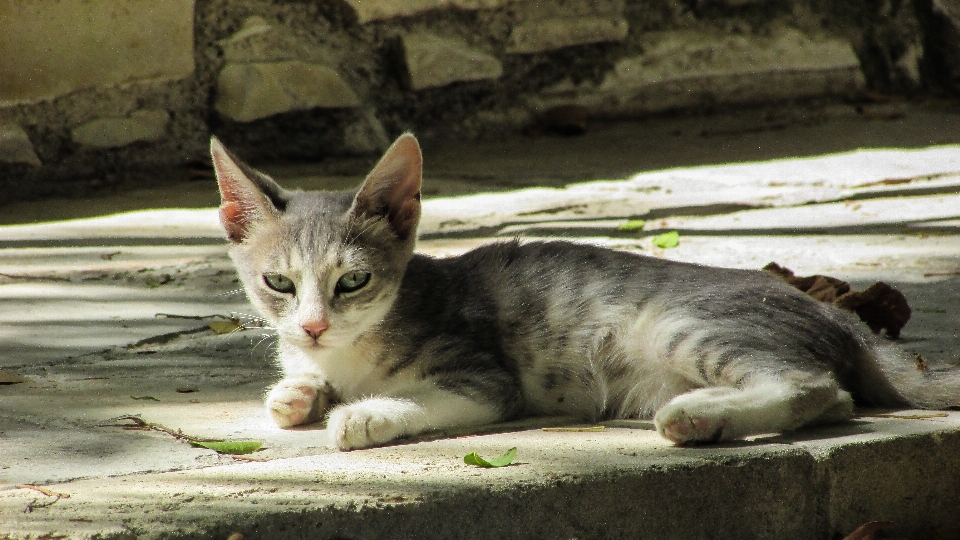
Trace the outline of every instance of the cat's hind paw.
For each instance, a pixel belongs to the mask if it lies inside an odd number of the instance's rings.
[[[413,404],[405,401],[387,398],[372,398],[338,407],[329,413],[327,428],[336,447],[341,450],[347,450],[367,448],[384,444],[407,434],[406,419]]]
[[[707,418],[688,415],[681,409],[678,414],[672,415],[669,419],[655,420],[656,427],[660,435],[673,443],[681,445],[688,444],[698,444],[716,442],[723,438],[723,430],[726,425],[726,420],[722,419]]]
[[[723,413],[721,408],[709,403],[697,403],[699,396],[684,395],[676,398],[662,407],[654,416],[654,423],[657,430],[660,435],[673,443],[681,445],[710,443],[731,438],[730,427],[730,419]],[[711,389],[719,393],[724,391],[719,389]]]
[[[315,377],[303,375],[284,379],[271,389],[266,398],[266,407],[272,418],[279,427],[286,428],[318,421],[326,410],[329,404],[329,394],[324,383]]]

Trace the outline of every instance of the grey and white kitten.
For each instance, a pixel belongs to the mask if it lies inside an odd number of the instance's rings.
[[[698,266],[570,242],[512,241],[489,244],[457,257],[439,259],[414,253],[419,218],[422,159],[416,138],[406,133],[390,147],[357,192],[290,192],[235,158],[214,138],[212,154],[222,198],[219,217],[232,245],[230,252],[250,299],[279,334],[279,361],[284,376],[267,395],[266,406],[280,428],[326,419],[335,444],[342,450],[369,447],[430,430],[483,424],[529,415],[576,415],[589,419],[652,417],[660,435],[678,444],[726,440],[852,418],[854,398],[869,404],[940,408],[960,404],[960,377],[955,370],[923,372],[899,349],[874,337],[847,313],[813,300],[768,273]]]

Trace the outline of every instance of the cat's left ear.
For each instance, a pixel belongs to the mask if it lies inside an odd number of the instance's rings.
[[[242,162],[231,154],[215,136],[211,140],[211,155],[221,195],[221,205],[219,211],[220,221],[229,239],[236,243],[242,242],[247,236],[251,225],[259,221],[275,219],[286,205],[285,191],[270,178]]]
[[[394,142],[367,177],[356,196],[350,212],[356,216],[379,217],[386,218],[392,230],[403,240],[415,235],[420,216],[420,208],[422,172],[422,157],[419,145],[415,137],[409,133],[405,133]]]

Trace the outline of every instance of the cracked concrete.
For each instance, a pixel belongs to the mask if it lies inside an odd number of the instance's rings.
[[[342,453],[330,449],[322,425],[284,431],[273,427],[262,410],[261,395],[277,376],[270,358],[273,339],[252,315],[232,271],[213,208],[213,186],[193,193],[202,208],[159,209],[91,218],[131,202],[118,197],[6,208],[6,217],[52,212],[89,219],[0,226],[0,371],[28,380],[0,386],[0,538],[224,538],[237,531],[249,538],[768,538],[829,538],[873,519],[895,520],[894,534],[917,538],[935,528],[960,525],[953,504],[960,496],[960,413],[862,410],[856,422],[702,448],[673,448],[642,421],[605,423],[603,431],[542,431],[543,426],[572,425],[574,419],[536,419],[466,432],[437,433],[390,447]],[[960,363],[960,197],[960,144],[960,117],[955,114],[937,131],[912,140],[929,116],[921,110],[882,125],[891,133],[885,144],[869,144],[878,125],[845,117],[818,125],[793,124],[775,132],[732,131],[714,141],[696,130],[671,142],[696,154],[715,142],[716,162],[729,161],[734,149],[779,136],[780,160],[653,170],[665,156],[637,157],[663,143],[649,134],[685,128],[693,119],[601,126],[579,139],[523,139],[427,150],[426,200],[420,250],[439,255],[459,252],[491,238],[561,236],[675,259],[755,269],[773,260],[802,274],[825,273],[862,285],[882,279],[904,291],[915,313],[899,341],[925,358]],[[196,448],[161,430],[135,430],[125,414],[195,437],[263,440],[264,448],[243,459]],[[901,147],[801,158],[786,141],[820,136],[819,146],[851,151],[862,146]],[[519,450],[514,466],[488,470],[468,467],[461,458],[472,450],[490,458],[515,445]],[[302,167],[278,168],[277,175],[305,185],[349,185],[358,179],[309,177]],[[656,249],[650,237],[666,230],[681,231],[678,248]],[[639,217],[648,223],[640,232],[617,231],[617,225]],[[147,200],[179,201],[177,188]],[[720,127],[747,120],[731,117],[716,119]],[[613,163],[600,159],[613,154],[627,156]],[[576,171],[562,164],[581,158]],[[52,490],[46,496],[24,483]],[[482,164],[486,180],[475,179]]]

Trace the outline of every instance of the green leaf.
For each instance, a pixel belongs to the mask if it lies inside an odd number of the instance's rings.
[[[651,240],[656,247],[667,249],[665,248],[674,248],[678,246],[680,236],[678,231],[669,231],[656,236]]]
[[[643,229],[645,225],[645,221],[640,219],[632,219],[618,226],[616,230],[626,232],[639,231]]]
[[[209,328],[219,335],[227,334],[240,330],[240,325],[234,321],[213,321],[208,324]]]
[[[190,444],[196,447],[200,447],[210,449],[223,454],[228,454],[239,455],[251,453],[261,448],[263,443],[259,441],[233,441],[211,442],[190,441]]]
[[[480,457],[476,452],[472,452],[464,456],[464,463],[486,468],[495,467],[502,467],[511,464],[515,457],[517,452],[517,447],[512,448],[502,455],[488,461]]]

